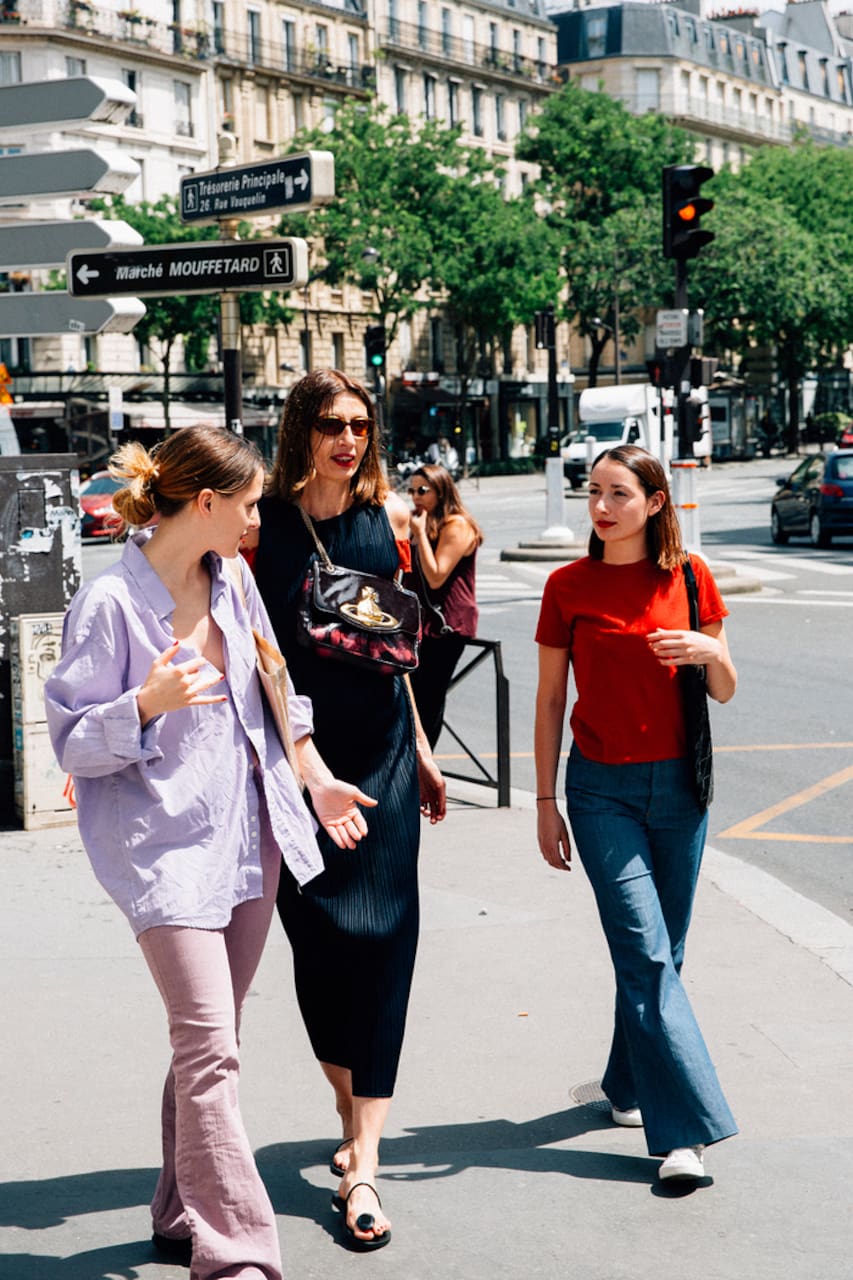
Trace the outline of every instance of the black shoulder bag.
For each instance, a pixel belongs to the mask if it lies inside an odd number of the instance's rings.
[[[416,594],[387,579],[335,565],[330,559],[307,512],[300,505],[298,509],[320,557],[310,563],[303,586],[297,617],[297,642],[321,656],[358,666],[382,675],[403,675],[417,668],[421,635],[420,605]]]
[[[707,697],[707,674],[705,665],[690,665],[680,668],[680,674],[684,711],[687,751],[695,793],[701,810],[705,812],[713,797],[713,749]],[[683,562],[683,571],[688,598],[690,614],[690,629],[696,631],[700,629],[697,582],[689,557]]]

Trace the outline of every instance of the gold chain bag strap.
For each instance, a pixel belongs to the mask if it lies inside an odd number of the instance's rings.
[[[334,565],[318,536],[310,516],[300,504],[298,508],[320,557],[310,563],[303,586],[297,617],[297,641],[322,656],[383,674],[404,674],[417,668],[421,633],[420,603],[416,594],[402,587],[396,581]]]
[[[252,635],[255,643],[257,672],[260,683],[273,717],[286,757],[301,790],[304,785],[292,734],[288,703],[286,658],[259,632],[252,627]],[[239,555],[236,559],[222,559],[225,570],[235,584],[247,616],[248,610]]]

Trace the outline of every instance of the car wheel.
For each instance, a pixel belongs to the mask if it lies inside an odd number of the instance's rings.
[[[811,541],[814,546],[824,549],[829,547],[831,543],[831,535],[823,528],[819,512],[815,510],[811,512],[809,528]]]
[[[787,544],[789,540],[789,536],[782,526],[778,512],[775,508],[771,510],[771,538],[773,543],[777,545],[783,545]]]

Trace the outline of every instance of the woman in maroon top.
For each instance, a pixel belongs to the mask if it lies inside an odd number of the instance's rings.
[[[731,699],[737,682],[722,623],[727,612],[709,570],[699,557],[689,557],[697,583],[700,629],[691,631],[680,531],[663,469],[652,455],[634,446],[620,446],[599,455],[589,478],[589,508],[593,526],[587,557],[556,570],[546,584],[537,631],[540,661],[535,734],[539,847],[548,864],[559,869],[570,869],[568,828],[557,807],[557,775],[571,663],[578,695],[570,720],[573,738],[566,774],[566,802],[575,843],[593,887],[615,971],[617,995],[614,1037],[602,1084],[616,1124],[644,1127],[649,1154],[665,1157],[657,1173],[662,1180],[702,1178],[704,1147],[737,1131],[679,976],[709,817],[696,798],[688,763],[679,667],[704,665],[709,695],[722,703]]]
[[[444,466],[425,463],[412,474],[408,491],[415,507],[410,523],[413,558],[412,571],[405,584],[418,594],[422,605],[423,635],[418,669],[409,677],[421,721],[431,747],[435,746],[441,730],[448,686],[467,639],[476,636],[478,613],[476,601],[476,554],[483,536],[476,522],[465,508],[453,479]]]

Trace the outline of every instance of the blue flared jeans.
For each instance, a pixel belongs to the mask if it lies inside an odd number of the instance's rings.
[[[707,813],[701,812],[693,795],[687,765],[680,759],[621,765],[600,764],[587,759],[573,745],[567,766],[566,785],[568,815],[577,851],[593,888],[617,979],[614,1037],[601,1088],[618,1109],[641,1108],[649,1154],[664,1155],[674,1148],[715,1143],[738,1131],[680,978],[685,946],[707,829]]]

